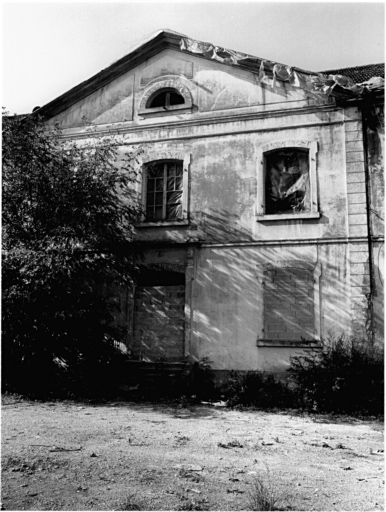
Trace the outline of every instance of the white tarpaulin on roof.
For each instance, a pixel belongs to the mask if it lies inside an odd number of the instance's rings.
[[[258,80],[276,89],[278,85],[277,81],[286,82],[290,83],[293,87],[299,87],[307,91],[317,100],[325,100],[337,85],[347,90],[356,95],[362,94],[366,89],[370,90],[384,86],[384,79],[380,77],[375,77],[366,82],[358,84],[354,83],[350,78],[342,75],[307,74],[285,65],[266,60],[262,60],[252,56],[206,43],[194,40],[186,37],[182,37],[180,43],[180,49],[194,53],[203,55],[209,58],[223,63],[239,65],[242,61],[255,62],[257,67],[260,61]]]

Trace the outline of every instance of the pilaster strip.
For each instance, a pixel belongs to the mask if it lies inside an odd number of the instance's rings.
[[[368,314],[368,295],[370,291],[370,280],[369,255],[367,239],[368,235],[368,227],[366,209],[366,185],[364,159],[365,161],[362,126],[359,120],[349,121],[344,123],[345,134],[346,177],[348,210],[348,229],[349,237],[363,237],[363,242],[349,242],[349,258],[348,267],[350,278],[349,282],[350,288],[350,297],[351,336],[366,338],[366,322]],[[346,109],[348,114],[356,114],[348,111],[352,109]]]

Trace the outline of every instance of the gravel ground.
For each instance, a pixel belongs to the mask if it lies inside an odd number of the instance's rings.
[[[256,478],[270,485],[273,495],[278,498],[277,510],[383,510],[384,494],[383,423],[377,420],[362,420],[346,417],[310,416],[295,411],[287,412],[238,411],[216,406],[169,406],[157,404],[139,404],[121,401],[102,404],[79,403],[70,401],[38,402],[7,397],[3,399],[2,416],[2,510],[251,510],[251,494]]]

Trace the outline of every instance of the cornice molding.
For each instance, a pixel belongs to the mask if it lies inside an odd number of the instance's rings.
[[[312,106],[301,107],[293,109],[287,109],[231,114],[227,115],[188,119],[148,124],[144,125],[140,124],[122,126],[122,123],[116,123],[100,128],[96,127],[95,133],[99,136],[109,136],[113,133],[116,135],[122,135],[155,131],[164,129],[185,128],[199,126],[206,126],[222,124],[226,124],[243,121],[252,121],[267,118],[288,117],[297,115],[302,116],[316,113],[321,111],[326,112],[341,111],[343,110],[333,105],[329,106],[324,106],[310,105]],[[278,126],[251,130],[247,128],[233,132],[218,132],[211,134],[202,134],[198,137],[203,138],[213,136],[222,136],[228,134],[237,133],[265,131],[276,131],[278,130],[302,127],[341,124],[346,121],[342,118],[331,121],[319,121],[315,123],[301,123],[288,126]],[[89,132],[85,131],[71,131],[71,133],[63,133],[61,138],[68,139],[82,139],[90,137]],[[191,136],[179,136],[167,138],[161,140],[168,140],[192,138],[197,138],[193,135]],[[143,142],[157,142],[162,139],[150,140],[144,138]]]

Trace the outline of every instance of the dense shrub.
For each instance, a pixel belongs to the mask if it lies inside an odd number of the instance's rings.
[[[117,328],[113,321],[118,306],[110,300],[108,290],[129,285],[135,272],[137,255],[133,241],[134,226],[140,211],[132,195],[132,185],[136,178],[136,157],[140,148],[133,148],[124,153],[120,152],[114,136],[100,139],[93,129],[89,130],[87,139],[80,143],[67,141],[57,129],[48,132],[45,123],[32,116],[9,116],[5,113],[3,118],[2,233],[2,390],[43,393],[65,389],[72,393],[94,392],[96,388],[105,389],[112,381],[116,347],[122,339],[122,330]]]
[[[199,399],[203,399],[205,400],[218,398],[219,391],[215,389],[215,381],[212,366],[213,362],[209,358],[205,357],[194,363],[191,374],[192,378],[190,385],[191,394],[194,394]]]
[[[340,338],[324,341],[322,348],[311,350],[306,354],[292,358],[290,371],[297,385],[297,392],[305,408],[322,412],[377,414],[383,413],[384,401],[384,372],[383,351],[367,341],[348,339],[342,336]]]
[[[296,397],[293,391],[288,384],[277,379],[274,375],[256,371],[249,371],[245,372],[235,371],[231,371],[225,385],[224,396],[229,406],[241,405],[246,406],[252,406],[265,409],[276,408],[287,408],[296,406]]]

